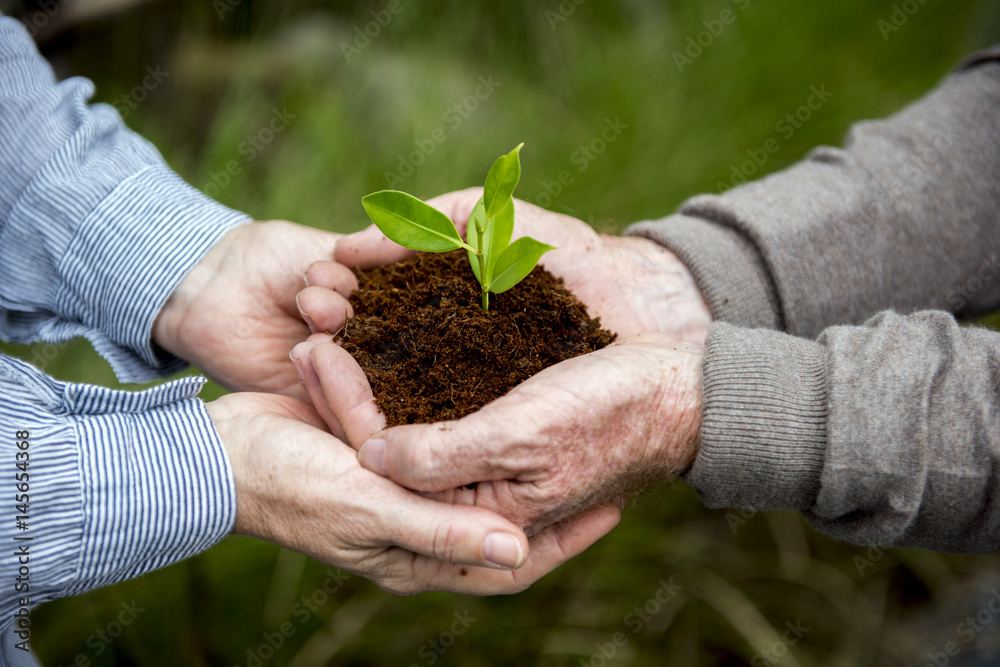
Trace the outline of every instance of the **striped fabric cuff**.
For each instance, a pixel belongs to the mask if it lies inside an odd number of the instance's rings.
[[[81,322],[89,328],[84,333],[110,363],[123,382],[146,381],[178,371],[185,363],[155,348],[150,337],[156,315],[183,277],[225,232],[249,219],[245,214],[228,209],[195,190],[164,165],[154,165],[143,170],[122,182],[90,212],[66,249],[60,268],[61,281],[55,297],[55,307],[62,317]]]
[[[127,392],[54,380],[24,362],[0,356],[0,424],[7,436],[0,441],[0,450],[12,473],[0,480],[0,491],[13,500],[15,494],[14,463],[21,448],[15,446],[17,431],[28,432],[27,465],[30,501],[24,528],[12,521],[0,525],[0,538],[16,546],[26,546],[30,555],[30,606],[131,578],[197,554],[227,536],[235,522],[236,499],[230,464],[223,446],[203,404],[196,396],[205,380],[189,377],[140,392]],[[9,624],[18,595],[12,586],[0,592],[0,628]],[[15,559],[0,559],[0,573],[13,582],[18,565]]]
[[[231,530],[235,520],[236,498],[230,465],[223,446],[202,402],[195,398],[205,380],[198,378],[186,378],[141,392],[130,393],[83,385],[66,385],[64,396],[69,410],[74,414],[82,465],[84,519],[78,580],[62,594],[70,595],[135,577],[192,556],[222,540]]]
[[[79,448],[72,424],[67,420],[61,396],[61,384],[23,362],[0,355],[0,430],[3,434],[0,443],[4,473],[0,478],[0,493],[18,513],[0,524],[0,537],[10,550],[0,561],[0,576],[12,584],[0,590],[0,627],[10,624],[20,596],[28,598],[32,606],[58,597],[58,591],[75,580],[79,559],[83,519]],[[28,572],[27,588],[14,586],[20,564],[17,551],[24,555]]]

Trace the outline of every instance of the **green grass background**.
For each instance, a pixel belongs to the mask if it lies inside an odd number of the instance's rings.
[[[142,81],[145,67],[159,65],[171,74],[126,118],[129,125],[155,143],[178,173],[202,189],[234,159],[242,169],[216,198],[259,219],[282,218],[345,233],[366,225],[360,197],[386,185],[385,175],[439,126],[447,138],[399,187],[422,197],[481,183],[492,159],[524,140],[521,196],[534,200],[565,169],[574,181],[547,205],[613,233],[634,220],[664,216],[690,195],[713,190],[771,136],[781,145],[757,175],[788,167],[817,144],[839,144],[852,121],[888,115],[928,90],[967,52],[1000,41],[1000,6],[993,0],[910,0],[915,13],[886,39],[877,23],[891,18],[893,2],[865,0],[813,3],[779,0],[563,2],[567,20],[553,23],[559,1],[510,0],[501,3],[401,0],[402,11],[348,63],[342,47],[389,2],[205,0],[154,3],[49,36],[44,46],[62,76],[85,75],[98,84],[97,100],[111,102]],[[824,538],[793,512],[748,516],[704,509],[691,489],[680,483],[640,495],[611,536],[518,596],[486,599],[438,593],[398,599],[353,576],[306,618],[292,611],[329,577],[326,566],[253,539],[233,537],[195,558],[129,582],[45,605],[33,613],[34,644],[45,665],[254,665],[253,654],[286,621],[293,633],[260,664],[287,665],[765,665],[922,665],[953,640],[961,651],[949,664],[986,665],[1000,652],[1000,618],[966,642],[958,624],[984,607],[1000,581],[1000,558],[951,556],[912,550],[869,550]],[[46,370],[63,379],[116,386],[112,372],[84,341],[53,348],[3,346],[6,352],[46,361]],[[812,86],[825,85],[834,95],[790,140],[776,133],[775,122],[805,102]],[[738,17],[681,72],[673,57],[727,7]],[[250,162],[240,144],[266,125],[274,109],[287,109],[296,118]],[[597,137],[609,117],[629,127],[580,173],[572,161],[575,150]],[[455,128],[444,115],[490,76],[502,84]],[[683,588],[637,627],[629,612],[654,598],[662,578]],[[132,600],[145,611],[109,645],[96,638]],[[448,630],[457,611],[477,619],[442,655],[428,645]],[[809,628],[795,645],[764,656],[788,621]],[[620,631],[628,641],[605,663],[598,650]]]

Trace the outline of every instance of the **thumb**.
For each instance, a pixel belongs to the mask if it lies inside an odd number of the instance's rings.
[[[305,372],[306,388],[315,405],[323,404],[330,413],[334,421],[342,426],[349,444],[357,448],[373,434],[385,428],[387,421],[376,405],[370,384],[364,372],[353,357],[336,343],[313,344],[302,343],[293,350],[293,357],[300,361]]]
[[[362,466],[407,488],[425,492],[443,491],[478,482],[511,479],[517,478],[528,470],[521,465],[520,460],[532,461],[532,456],[525,456],[532,448],[523,444],[519,448],[511,425],[493,417],[491,406],[486,407],[458,421],[398,426],[375,434],[361,446],[358,456]]]
[[[364,270],[401,261],[413,255],[414,251],[399,245],[387,238],[374,224],[361,231],[341,237],[336,244],[333,255],[335,261],[349,267],[355,267]],[[464,233],[469,215],[482,193],[482,188],[470,188],[429,199],[426,203],[438,209],[450,218],[456,226],[460,233]]]
[[[374,224],[361,231],[341,237],[336,244],[333,255],[335,261],[349,267],[356,267],[363,270],[367,270],[379,266],[395,263],[413,255],[415,251],[406,248],[397,244],[386,237]]]
[[[469,217],[483,193],[483,187],[474,187],[463,190],[452,192],[429,199],[426,203],[442,212],[452,220],[459,232],[464,238]]]
[[[393,523],[389,527],[392,543],[412,552],[442,561],[507,569],[516,569],[526,561],[529,548],[526,535],[512,523],[488,510],[479,507],[451,505],[411,494],[412,501],[397,504],[398,511],[393,513]]]

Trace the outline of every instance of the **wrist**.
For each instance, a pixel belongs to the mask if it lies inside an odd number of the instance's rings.
[[[601,235],[602,242],[610,253],[608,265],[614,268],[621,308],[626,312],[631,324],[631,329],[623,333],[659,332],[700,344],[704,343],[713,316],[690,270],[674,253],[655,241],[643,237]]]
[[[660,245],[674,255],[693,279],[714,319],[752,328],[778,329],[782,326],[776,289],[763,257],[753,242],[740,231],[691,213],[690,215],[676,214],[659,221],[637,222],[625,231],[629,237],[643,238]]]
[[[647,333],[631,337],[615,345],[634,347],[631,364],[635,370],[630,376],[630,395],[625,402],[626,410],[634,416],[630,435],[624,439],[632,444],[625,447],[617,467],[626,471],[634,471],[641,477],[638,486],[650,481],[667,481],[684,473],[693,465],[700,447],[703,402],[701,369],[704,356],[704,345],[686,342],[665,334]]]
[[[204,405],[229,458],[236,498],[236,517],[231,532],[278,543],[286,546],[295,544],[299,529],[289,517],[313,508],[315,503],[308,494],[309,484],[304,484],[319,459],[315,451],[305,449],[305,443],[316,434],[332,440],[332,436],[320,434],[326,427],[311,405],[297,399],[273,394],[240,392],[225,395]]]
[[[189,361],[191,356],[185,346],[183,332],[186,319],[197,299],[218,275],[236,237],[248,226],[242,225],[230,230],[218,239],[184,276],[162,307],[154,321],[152,329],[152,339],[157,346],[173,355]]]
[[[705,354],[705,346],[700,343],[687,343],[674,340],[667,343],[664,351],[670,353],[660,364],[669,376],[663,378],[664,385],[671,388],[660,396],[661,423],[666,427],[662,437],[661,457],[670,462],[672,472],[671,477],[682,474],[691,468],[698,454],[701,441],[703,406],[702,366]]]
[[[236,515],[231,533],[258,537],[266,539],[260,527],[264,524],[262,513],[252,499],[251,476],[247,474],[246,419],[241,419],[232,402],[231,394],[205,404],[205,408],[229,459],[236,499]]]

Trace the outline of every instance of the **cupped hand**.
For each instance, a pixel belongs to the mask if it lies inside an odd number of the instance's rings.
[[[233,470],[237,497],[235,532],[265,539],[308,555],[324,563],[366,577],[390,593],[409,594],[437,589],[483,595],[517,592],[584,549],[616,525],[620,515],[614,508],[599,508],[528,539],[518,527],[486,509],[446,504],[416,495],[361,467],[354,450],[322,429],[324,423],[311,406],[294,398],[261,394],[230,394],[206,405],[227,450]]]
[[[586,305],[591,316],[600,318],[603,325],[623,337],[646,332],[662,332],[694,342],[704,343],[711,314],[688,269],[673,253],[649,239],[599,234],[582,221],[546,210],[516,199],[514,238],[529,236],[558,248],[544,255],[540,263],[548,270],[564,280],[566,287]],[[389,240],[373,225],[361,232],[345,236],[337,243],[334,258],[340,264],[366,269],[402,260],[413,253]],[[309,268],[309,288],[300,296],[303,308],[313,313],[317,325],[313,331],[335,330],[333,319],[343,310],[338,300],[328,292],[336,285],[327,281],[331,263],[323,262]],[[482,194],[482,188],[473,188],[437,197],[427,202],[449,216],[464,236],[469,214]]]
[[[704,347],[660,334],[640,334],[603,349],[549,367],[475,413],[453,422],[399,426],[387,430],[362,370],[348,353],[333,343],[303,342],[291,353],[305,369],[305,386],[323,418],[342,426],[351,445],[359,449],[360,465],[405,487],[448,502],[480,506],[496,511],[531,533],[600,503],[621,503],[628,494],[650,482],[674,477],[690,467],[697,453],[701,420],[700,370]]]
[[[288,356],[292,347],[311,333],[297,306],[297,294],[305,287],[304,270],[317,261],[330,259],[340,235],[283,221],[273,221],[239,226],[226,233],[184,278],[160,312],[153,329],[154,341],[163,349],[191,363],[228,389],[279,393],[306,398]],[[345,297],[358,285],[350,269],[328,260],[317,273],[325,287],[326,321],[340,326],[352,312]]]

